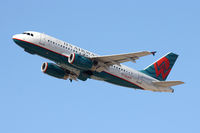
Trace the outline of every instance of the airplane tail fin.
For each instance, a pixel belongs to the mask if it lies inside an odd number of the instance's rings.
[[[144,69],[145,70],[140,71],[148,75],[161,81],[165,81],[169,74],[175,62],[178,57],[178,55],[171,52],[172,53],[169,53],[152,64]]]

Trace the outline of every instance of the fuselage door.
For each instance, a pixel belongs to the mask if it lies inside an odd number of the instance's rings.
[[[40,42],[39,43],[44,46],[45,46],[46,41],[45,36],[44,34],[40,34]]]
[[[143,80],[143,76],[141,75],[139,74],[141,73],[138,73],[138,77],[137,82],[140,84],[142,84]]]
[[[44,34],[40,34],[40,43],[44,43],[45,42],[44,39],[45,39]]]

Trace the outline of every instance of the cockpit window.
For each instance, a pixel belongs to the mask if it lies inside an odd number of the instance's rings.
[[[25,34],[31,36],[35,36],[31,33],[29,33],[24,32],[24,33],[21,34]]]

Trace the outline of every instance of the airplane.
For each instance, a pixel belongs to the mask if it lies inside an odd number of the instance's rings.
[[[131,88],[144,90],[148,90],[156,92],[169,92],[173,93],[175,91],[170,87],[182,84],[185,82],[179,81],[166,81],[166,77],[167,78],[178,56],[177,54],[171,52],[162,57],[158,60],[152,64],[148,66],[143,70],[138,71],[128,67],[122,64],[122,63],[130,61],[134,62],[141,57],[149,55],[155,55],[156,52],[143,51],[139,52],[113,55],[109,55],[101,56],[88,51],[79,47],[73,45],[64,41],[60,40],[45,34],[33,31],[27,31],[20,34],[15,34],[12,38],[15,43],[24,49],[24,51],[31,54],[35,54],[48,59],[56,63],[46,62],[42,64],[41,69],[42,72],[53,77],[66,80],[69,79],[72,83],[72,80],[80,80],[85,81],[88,79],[93,79],[103,81],[117,85]]]

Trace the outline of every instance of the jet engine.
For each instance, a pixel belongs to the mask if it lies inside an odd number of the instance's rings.
[[[84,70],[88,70],[92,69],[93,65],[94,65],[93,61],[88,58],[75,53],[72,54],[71,53],[68,59],[68,62],[76,67],[77,67]]]
[[[44,73],[57,78],[62,79],[67,79],[69,76],[69,74],[65,72],[62,68],[52,63],[48,63],[46,62],[44,63],[43,63],[41,67],[41,71],[44,72]]]

